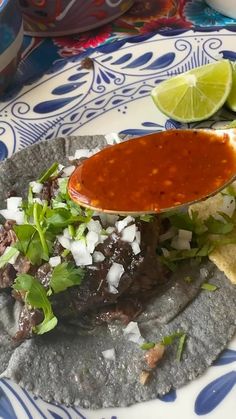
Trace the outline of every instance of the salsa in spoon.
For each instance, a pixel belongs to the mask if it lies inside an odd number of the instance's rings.
[[[221,190],[234,179],[236,172],[236,129],[222,130],[201,129],[199,130],[171,130],[132,139],[106,148],[84,161],[78,166],[69,179],[68,189],[70,197],[80,205],[92,209],[112,213],[129,214],[160,213],[184,205],[196,202],[216,193]]]

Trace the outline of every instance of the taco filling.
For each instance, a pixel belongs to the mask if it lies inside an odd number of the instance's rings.
[[[94,313],[97,320],[106,321],[113,319],[119,319],[127,323],[141,312],[149,299],[168,284],[168,269],[161,261],[156,252],[160,234],[160,218],[156,216],[126,217],[93,212],[81,208],[70,199],[67,191],[68,175],[74,169],[73,165],[65,168],[55,163],[37,180],[30,183],[27,200],[23,201],[21,197],[13,196],[7,197],[7,209],[1,210],[1,214],[5,219],[0,231],[0,289],[12,289],[12,296],[23,303],[16,339],[24,339],[35,333],[42,334],[56,327],[58,319],[72,321],[78,317]]]

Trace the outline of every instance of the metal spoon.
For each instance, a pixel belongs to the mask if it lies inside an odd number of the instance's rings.
[[[199,130],[177,130],[165,131],[126,141],[104,149],[80,164],[71,176],[69,180],[68,190],[71,198],[81,206],[110,213],[129,214],[147,214],[164,212],[198,202],[219,192],[234,180],[236,173],[236,129],[221,130],[201,129]]]

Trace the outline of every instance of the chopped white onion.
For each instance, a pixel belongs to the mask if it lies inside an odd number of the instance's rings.
[[[104,351],[102,351],[102,356],[103,354],[104,359],[111,361],[115,361],[116,359],[115,350],[116,349],[112,348]]]
[[[57,238],[62,247],[69,250],[71,249],[71,243],[72,243],[71,239],[66,237],[62,235],[58,235],[60,236],[57,236]]]
[[[139,323],[131,321],[126,327],[123,331],[124,335],[126,336],[128,340],[138,344],[140,344],[144,343],[145,340],[144,339],[141,335],[138,324]]]
[[[11,220],[15,221],[18,225],[24,224],[24,212],[19,210],[13,210],[3,209],[5,210],[0,210],[0,215],[1,215],[7,220]]]
[[[99,242],[99,236],[96,232],[92,231],[89,231],[86,236],[87,249],[89,253],[93,253],[96,246]]]
[[[136,225],[134,224],[131,225],[126,227],[122,230],[121,235],[121,239],[126,242],[132,243],[134,241],[136,232]]]
[[[94,251],[93,256],[93,261],[96,262],[103,262],[105,259],[105,257],[103,253],[99,251]]]
[[[106,232],[110,235],[111,234],[115,231],[115,227],[110,226],[106,228]]]
[[[192,232],[188,230],[180,229],[178,231],[178,235],[172,239],[171,243],[171,247],[177,250],[190,250],[191,248],[190,244],[192,237]]]
[[[109,284],[108,289],[111,294],[117,294],[119,292],[115,286],[111,285],[110,286]]]
[[[181,229],[178,230],[178,235],[180,240],[186,240],[190,242],[192,239],[192,231]]]
[[[63,231],[63,236],[68,239],[71,239],[71,235],[70,235],[68,227],[67,229],[66,227]]]
[[[95,220],[91,219],[86,225],[89,231],[96,232],[94,233],[101,234],[102,228],[102,226],[99,220]]]
[[[107,238],[108,236],[105,234],[101,234],[99,237],[99,243],[103,243]]]
[[[65,166],[61,164],[59,164],[58,167],[58,171],[61,172],[64,168]]]
[[[113,262],[107,274],[106,279],[109,285],[109,291],[112,292],[111,289],[113,289],[113,287],[117,288],[119,285],[120,279],[123,273],[124,273],[124,269],[123,265],[119,264],[120,263]]]
[[[105,137],[107,144],[111,145],[115,144],[120,143],[121,139],[117,133],[109,133],[105,135]]]
[[[133,223],[135,221],[133,217],[129,216],[125,217],[125,218],[121,220],[116,222],[115,225],[117,229],[118,232],[120,233],[124,228],[128,226],[128,224]]]
[[[70,249],[74,259],[77,266],[82,266],[91,265],[92,263],[92,257],[90,253],[87,248],[86,244],[84,240],[80,240],[78,241],[73,241]]]
[[[22,197],[11,197],[7,199],[7,210],[13,211],[18,209],[20,209],[18,208],[22,206]]]
[[[75,166],[73,165],[72,165],[65,167],[63,170],[62,177],[69,177],[74,171],[75,170]]]
[[[135,255],[139,254],[141,250],[140,247],[139,243],[135,240],[131,243],[132,250],[134,254]]]
[[[178,235],[177,237],[174,237],[171,242],[171,247],[177,250],[190,250],[191,248],[190,243],[189,241],[184,239],[180,239]]]
[[[141,244],[141,232],[138,230],[136,230],[136,235],[135,233],[136,240],[139,245]]]
[[[30,185],[32,189],[32,192],[38,194],[42,191],[43,188],[43,184],[35,181],[31,181],[33,182],[30,182]]]
[[[55,267],[59,265],[60,263],[61,265],[61,257],[59,256],[53,256],[55,257],[51,257],[49,260],[49,264],[53,267]]]

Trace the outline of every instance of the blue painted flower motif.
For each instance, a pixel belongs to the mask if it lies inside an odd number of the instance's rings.
[[[6,143],[3,143],[0,139],[0,161],[3,160],[8,157],[8,150],[5,144]]]
[[[165,402],[173,402],[175,401],[177,397],[176,392],[176,390],[171,390],[170,392],[162,396],[157,397],[162,401]]]
[[[192,22],[196,25],[203,26],[222,26],[236,23],[236,19],[229,18],[222,15],[218,12],[212,9],[211,7],[207,6],[204,0],[189,0],[184,7],[184,14],[187,19]]]
[[[199,394],[195,402],[194,410],[197,415],[204,415],[209,413],[217,407],[228,394],[232,389],[236,383],[236,371],[233,371],[221,376],[207,385]]]
[[[7,396],[4,391],[0,388],[0,415],[2,419],[17,419],[12,406]]]
[[[228,364],[236,361],[236,352],[235,350],[227,349],[224,351],[223,351],[219,358],[212,364],[215,366],[219,366]]]

